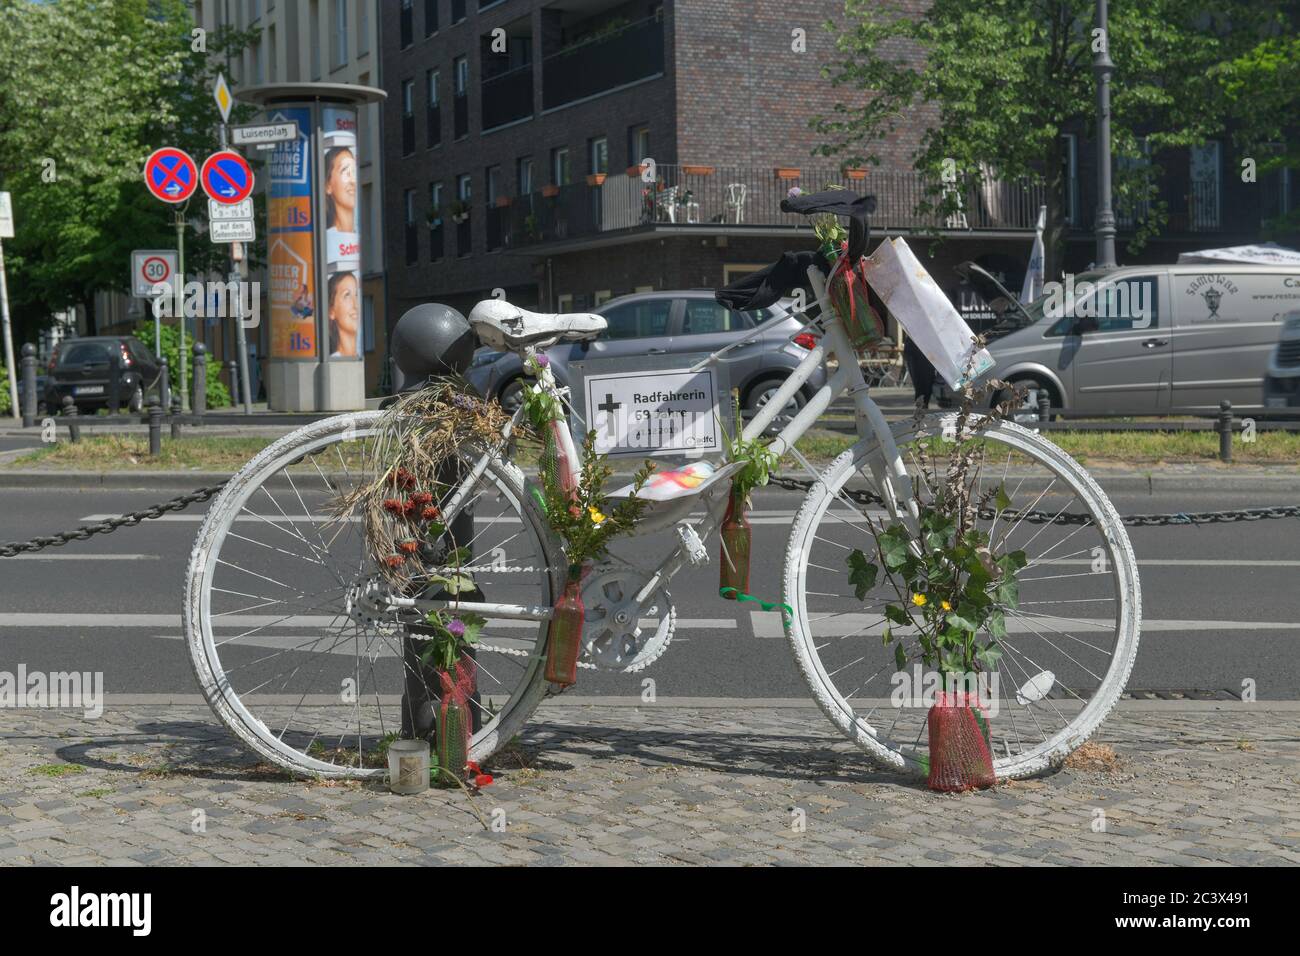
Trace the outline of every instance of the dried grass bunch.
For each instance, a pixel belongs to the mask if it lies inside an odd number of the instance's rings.
[[[390,584],[404,587],[416,580],[426,582],[447,576],[445,565],[461,563],[456,544],[438,546],[447,529],[441,510],[468,469],[459,462],[472,461],[489,449],[511,418],[498,403],[473,397],[464,383],[442,379],[401,397],[382,416],[367,452],[367,475],[358,486],[335,501],[335,512],[339,517],[360,515],[367,547]]]

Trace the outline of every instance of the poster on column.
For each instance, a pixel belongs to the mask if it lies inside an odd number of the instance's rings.
[[[362,242],[361,233],[362,212],[358,200],[358,160],[357,113],[351,109],[326,107],[322,109],[323,155],[321,186],[325,201],[326,229],[326,263],[327,287],[326,300],[329,355],[331,359],[356,359],[361,357]]]
[[[297,121],[300,133],[297,139],[277,144],[271,154],[268,199],[268,243],[270,290],[270,358],[311,360],[317,358],[314,222],[312,192],[312,167],[309,135],[312,128],[310,108],[276,108],[267,116],[270,122]]]

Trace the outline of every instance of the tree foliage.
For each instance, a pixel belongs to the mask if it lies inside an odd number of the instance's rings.
[[[175,246],[173,210],[147,194],[143,184],[143,161],[159,145],[176,145],[200,161],[216,148],[217,111],[209,90],[227,49],[243,49],[251,33],[227,31],[195,41],[193,14],[185,0],[0,0],[0,173],[0,187],[13,193],[16,236],[6,244],[11,302],[16,319],[28,337],[55,311],[79,304],[89,306],[96,291],[127,291],[131,249]],[[193,199],[187,238],[187,271],[192,273],[215,265],[227,250],[213,249],[194,232]]]
[[[811,121],[824,140],[820,153],[840,157],[848,165],[879,164],[881,146],[897,133],[901,121],[921,114],[933,120],[915,152],[915,166],[940,182],[947,161],[965,187],[990,177],[1038,182],[1046,186],[1048,269],[1054,275],[1063,235],[1067,183],[1061,134],[1074,131],[1092,140],[1095,109],[1094,45],[1103,41],[1094,31],[1094,0],[934,0],[919,17],[898,0],[847,0],[844,22],[826,24],[838,37],[840,60],[823,71],[836,87],[854,92]],[[1171,149],[1199,144],[1224,132],[1232,100],[1216,71],[1278,28],[1281,0],[1146,0],[1110,4],[1108,48],[1113,64],[1111,91],[1116,206],[1151,202],[1145,229],[1135,237],[1138,245],[1168,219],[1155,193],[1162,161]],[[925,204],[951,213],[956,201],[937,187]]]

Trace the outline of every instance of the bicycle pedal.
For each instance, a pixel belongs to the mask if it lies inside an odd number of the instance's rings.
[[[709,562],[708,553],[694,528],[690,523],[683,521],[677,525],[677,533],[686,551],[687,557],[692,565],[700,565]]]

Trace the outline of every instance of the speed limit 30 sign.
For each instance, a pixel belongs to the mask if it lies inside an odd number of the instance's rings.
[[[150,297],[154,285],[158,283],[171,283],[179,270],[176,250],[134,250],[131,257],[131,268],[133,295],[140,297]]]

